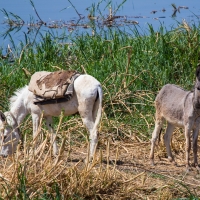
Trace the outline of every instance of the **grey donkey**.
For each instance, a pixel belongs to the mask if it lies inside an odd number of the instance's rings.
[[[154,150],[156,141],[158,138],[165,118],[166,122],[167,120],[167,125],[166,132],[164,136],[164,141],[166,148],[169,161],[174,161],[172,154],[170,145],[171,139],[172,134],[176,126],[177,127],[183,127],[184,129],[186,144],[185,151],[186,149],[186,170],[189,171],[190,169],[189,159],[189,155],[191,147],[191,131],[193,131],[193,141],[192,139],[193,146],[194,162],[194,166],[199,170],[200,170],[197,159],[197,144],[198,136],[200,125],[200,66],[198,66],[196,70],[196,80],[194,88],[194,91],[187,91],[183,89],[178,86],[171,84],[164,85],[158,94],[155,100],[155,106],[156,110],[155,119],[155,128],[152,134],[150,156],[151,164],[154,165]]]

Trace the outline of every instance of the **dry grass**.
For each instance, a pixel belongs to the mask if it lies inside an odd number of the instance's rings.
[[[156,149],[155,161],[156,165],[155,167],[150,166],[148,158],[150,147],[150,142],[134,137],[130,137],[126,136],[126,140],[114,140],[111,134],[105,133],[103,127],[99,139],[99,144],[95,158],[92,163],[86,163],[82,160],[88,156],[88,145],[87,138],[82,134],[75,138],[71,133],[84,131],[80,118],[75,118],[68,121],[68,129],[64,130],[65,123],[62,123],[62,116],[57,131],[60,146],[59,156],[55,157],[52,156],[52,147],[49,143],[50,137],[47,131],[42,129],[43,134],[37,136],[41,138],[39,145],[36,149],[36,142],[25,137],[23,147],[19,146],[18,150],[12,158],[1,159],[0,176],[0,183],[1,197],[4,199],[9,199],[14,197],[36,199],[43,196],[61,199],[158,199],[169,199],[194,195],[200,195],[199,189],[200,178],[195,169],[186,175],[185,171],[184,160],[185,159],[184,140],[183,134],[177,129],[173,138],[172,147],[178,166],[174,166],[165,159],[166,153],[162,140],[160,144]],[[31,124],[29,118],[24,124],[24,128]]]

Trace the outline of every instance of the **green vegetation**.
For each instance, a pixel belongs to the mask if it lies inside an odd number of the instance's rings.
[[[32,155],[28,150],[33,151],[35,143],[31,141],[32,126],[30,117],[26,119],[21,128],[27,145],[14,156],[14,164],[8,159],[1,161],[1,191],[0,198],[5,199],[82,199],[145,199],[153,197],[160,199],[197,199],[195,192],[184,185],[184,181],[166,181],[167,177],[163,178],[162,174],[148,176],[148,171],[142,172],[120,172],[117,168],[119,143],[126,147],[125,143],[145,142],[147,147],[154,125],[154,99],[157,92],[164,84],[173,83],[181,86],[190,91],[193,86],[196,67],[200,59],[200,27],[190,26],[185,22],[181,22],[175,30],[168,31],[161,25],[160,29],[155,31],[150,24],[148,34],[139,31],[137,26],[130,28],[129,33],[111,27],[91,35],[82,33],[76,36],[65,36],[62,40],[49,32],[44,35],[38,34],[37,40],[33,42],[25,34],[25,39],[18,46],[14,45],[8,52],[6,56],[0,58],[0,108],[4,111],[9,110],[9,97],[13,95],[15,90],[29,83],[30,77],[34,72],[44,70],[49,71],[74,69],[82,73],[87,73],[98,79],[102,84],[104,92],[104,99],[103,114],[100,129],[100,141],[97,158],[90,166],[78,163],[71,163],[73,151],[84,145],[84,149],[87,150],[86,143],[87,139],[84,128],[78,116],[68,117],[62,124],[58,133],[58,139],[60,143],[60,154],[57,159],[52,159],[49,147],[47,130],[43,129],[46,134],[41,142],[40,151]],[[150,183],[156,179],[160,179],[162,186],[158,187],[150,187]],[[109,159],[112,153],[113,163],[104,165],[103,160]],[[145,187],[145,180],[152,178]],[[65,141],[65,148],[61,145]],[[140,184],[136,184],[139,178]]]
[[[54,71],[58,69],[74,69],[83,73],[88,73],[95,77],[102,83],[104,90],[104,108],[109,118],[116,119],[129,125],[138,132],[144,132],[148,136],[150,127],[146,123],[151,124],[153,119],[152,116],[154,112],[153,101],[158,90],[166,83],[173,83],[190,90],[193,84],[195,69],[199,61],[199,30],[195,27],[190,27],[185,22],[176,29],[165,33],[164,27],[160,27],[160,31],[154,31],[150,25],[150,35],[145,35],[139,34],[136,27],[132,34],[114,30],[112,28],[100,35],[96,34],[93,37],[88,34],[83,34],[73,38],[66,38],[72,40],[72,45],[65,43],[60,43],[59,39],[54,38],[48,33],[44,36],[40,36],[40,41],[31,46],[29,43],[21,43],[19,47],[14,51],[10,50],[7,58],[1,61],[1,66],[0,70],[1,76],[1,86],[2,98],[0,104],[5,106],[3,110],[8,110],[8,103],[2,103],[8,101],[7,97],[11,96],[16,89],[23,86],[29,82],[30,78],[30,74],[40,70]],[[12,64],[8,61],[12,59]]]

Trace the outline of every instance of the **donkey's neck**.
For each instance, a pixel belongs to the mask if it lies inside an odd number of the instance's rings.
[[[18,124],[22,124],[21,123],[26,116],[27,114],[27,112],[24,106],[23,105],[23,101],[19,101],[19,99],[16,103],[15,107],[12,107],[10,110],[10,111],[13,115],[14,116],[18,123]]]
[[[16,95],[11,98],[10,111],[13,115],[17,121],[18,124],[21,124],[24,118],[27,116],[28,112],[28,111],[25,104],[26,99],[28,95],[26,89],[27,88],[23,88],[23,89],[17,92]]]
[[[200,91],[195,88],[193,95],[193,107],[196,109],[200,109]]]

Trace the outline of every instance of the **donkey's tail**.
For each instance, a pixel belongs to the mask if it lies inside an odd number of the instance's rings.
[[[98,110],[96,115],[95,124],[94,122],[93,133],[96,129],[97,131],[97,127],[99,124],[101,119],[102,109],[103,94],[103,91],[101,85],[99,85],[97,89],[97,98],[95,103],[96,105],[98,101],[98,106],[97,104],[98,108],[97,108]]]

